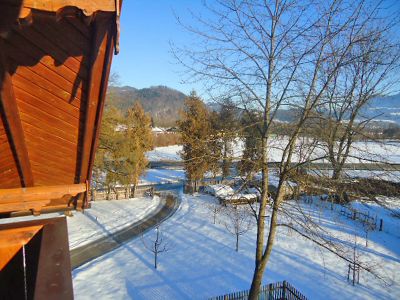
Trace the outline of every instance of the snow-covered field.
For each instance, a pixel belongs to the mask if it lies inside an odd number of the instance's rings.
[[[84,245],[118,230],[128,226],[144,218],[149,215],[157,212],[163,205],[163,200],[156,196],[151,198],[137,198],[125,200],[103,201],[92,202],[91,207],[83,212],[73,212],[73,217],[67,217],[70,249]]]
[[[151,151],[147,152],[146,158],[150,161],[178,161],[182,160],[178,152],[182,150],[182,146],[180,145],[172,145],[174,146],[158,147]]]
[[[175,183],[185,179],[185,173],[183,169],[147,169],[144,173],[140,178],[140,184],[153,184],[158,183],[156,184],[165,183]]]
[[[224,224],[226,220],[222,214],[217,217],[217,224],[213,224],[213,218],[210,208],[216,200],[211,196],[203,195],[183,195],[182,204],[176,213],[160,227],[168,242],[169,251],[159,255],[159,265],[156,271],[153,266],[153,256],[144,246],[140,238],[127,243],[120,248],[74,270],[73,275],[75,299],[205,299],[209,297],[249,288],[254,264],[255,228],[241,237],[239,253],[235,252],[235,239],[227,230]],[[400,299],[400,238],[387,232],[369,232],[369,248],[364,247],[363,231],[360,223],[345,218],[337,212],[315,204],[310,205],[302,203],[301,206],[307,214],[313,216],[323,228],[334,234],[335,238],[351,244],[354,240],[354,234],[358,232],[360,259],[378,263],[375,270],[387,279],[388,286],[383,286],[381,282],[362,270],[360,276],[360,285],[353,286],[346,281],[347,273],[347,263],[309,241],[281,227],[264,278],[264,283],[287,280],[310,299]],[[384,218],[391,218],[392,226],[399,228],[400,220],[388,215]],[[144,238],[151,238],[155,231],[149,231]],[[399,205],[393,200],[393,208],[399,212]],[[128,203],[116,200],[117,204]],[[113,217],[120,218],[114,212]]]
[[[358,163],[362,162],[366,163],[376,161],[382,161],[394,163],[400,163],[400,142],[392,141],[384,141],[380,142],[370,141],[365,142],[357,142],[353,143],[353,148],[347,163]],[[147,158],[151,161],[180,161],[181,159],[178,153],[182,150],[182,146],[178,145],[163,147],[159,147],[147,153]],[[269,153],[270,161],[277,162],[281,160],[283,149],[287,143],[287,138],[285,137],[276,136],[270,138],[270,146]],[[233,143],[233,157],[239,159],[242,154],[243,142],[239,140]],[[313,159],[326,156],[325,151],[318,146],[314,151],[312,157]],[[301,144],[311,143],[313,141],[299,141],[298,144],[299,150]],[[293,157],[293,161],[298,161],[300,156],[296,153]],[[327,159],[322,159],[321,162],[327,162]]]

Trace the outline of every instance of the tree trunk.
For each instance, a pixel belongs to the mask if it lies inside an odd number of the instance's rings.
[[[262,140],[262,189],[261,200],[257,222],[257,236],[256,249],[255,268],[252,282],[249,295],[249,299],[257,299],[259,292],[264,270],[262,266],[263,257],[264,241],[265,224],[266,208],[268,197],[268,187],[269,179],[268,172],[269,170],[268,165],[267,146],[268,140],[266,136]]]
[[[238,252],[239,248],[239,234],[236,234],[236,252]]]
[[[332,179],[337,180],[341,178],[342,172],[342,166],[338,164],[336,164],[333,166],[333,170]]]
[[[154,266],[156,270],[157,268],[157,253],[158,255],[157,251],[153,254],[155,254],[154,259]]]
[[[256,264],[253,276],[253,279],[249,295],[249,300],[257,300],[259,294],[263,276],[264,273],[271,254],[274,243],[277,228],[278,214],[278,209],[281,202],[283,193],[282,192],[282,185],[280,185],[277,191],[277,195],[273,206],[270,224],[270,229],[264,253],[263,252],[260,260],[256,260]],[[263,248],[263,243],[261,244],[257,244],[257,251],[260,246],[262,252]],[[261,217],[258,218],[261,219]]]
[[[134,198],[136,193],[136,184],[134,184],[132,190],[132,198]]]

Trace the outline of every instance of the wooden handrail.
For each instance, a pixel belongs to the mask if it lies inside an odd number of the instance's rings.
[[[6,213],[20,211],[32,210],[34,214],[39,214],[43,207],[50,203],[50,200],[62,198],[63,196],[68,195],[75,196],[80,193],[87,192],[87,185],[83,183],[81,184],[51,186],[42,186],[23,188],[4,189],[0,189],[0,213]]]
[[[13,202],[38,201],[42,201],[59,198],[65,195],[69,195],[74,196],[87,190],[87,187],[85,183],[80,184],[63,185],[51,186],[41,186],[22,188],[4,189],[0,189],[0,204],[13,203]]]

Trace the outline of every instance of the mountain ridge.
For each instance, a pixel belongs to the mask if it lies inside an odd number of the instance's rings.
[[[128,108],[132,106],[135,101],[139,101],[146,112],[150,114],[153,120],[155,126],[164,127],[170,127],[175,126],[176,122],[179,118],[179,111],[183,108],[185,99],[187,95],[180,91],[163,85],[158,85],[140,89],[129,86],[110,86],[108,89],[106,103],[113,105],[125,112]],[[369,118],[375,118],[377,122],[382,122],[387,124],[394,123],[400,126],[400,94],[389,96],[377,97],[370,102],[369,105],[364,108],[363,113],[364,117]],[[277,115],[277,120],[284,122],[291,122],[295,114],[294,110],[287,110],[281,109]],[[209,108],[214,110],[218,107],[212,104],[208,104]]]
[[[129,86],[120,86],[122,87],[109,86],[107,94],[107,103],[115,106],[123,111],[123,112],[133,105],[134,101],[139,101],[145,111],[150,114],[153,119],[155,126],[169,127],[174,126],[179,117],[179,111],[183,108],[184,100],[187,96],[183,93],[177,90],[161,85],[156,86],[152,86],[148,88],[139,89]]]

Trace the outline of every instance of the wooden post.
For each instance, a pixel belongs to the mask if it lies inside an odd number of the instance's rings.
[[[348,268],[347,280],[349,281],[350,279],[350,274],[351,266],[349,263]]]
[[[283,281],[283,294],[282,295],[283,299],[286,299],[286,285],[287,287],[286,281]]]
[[[379,231],[383,231],[383,219],[380,219],[380,224]]]

